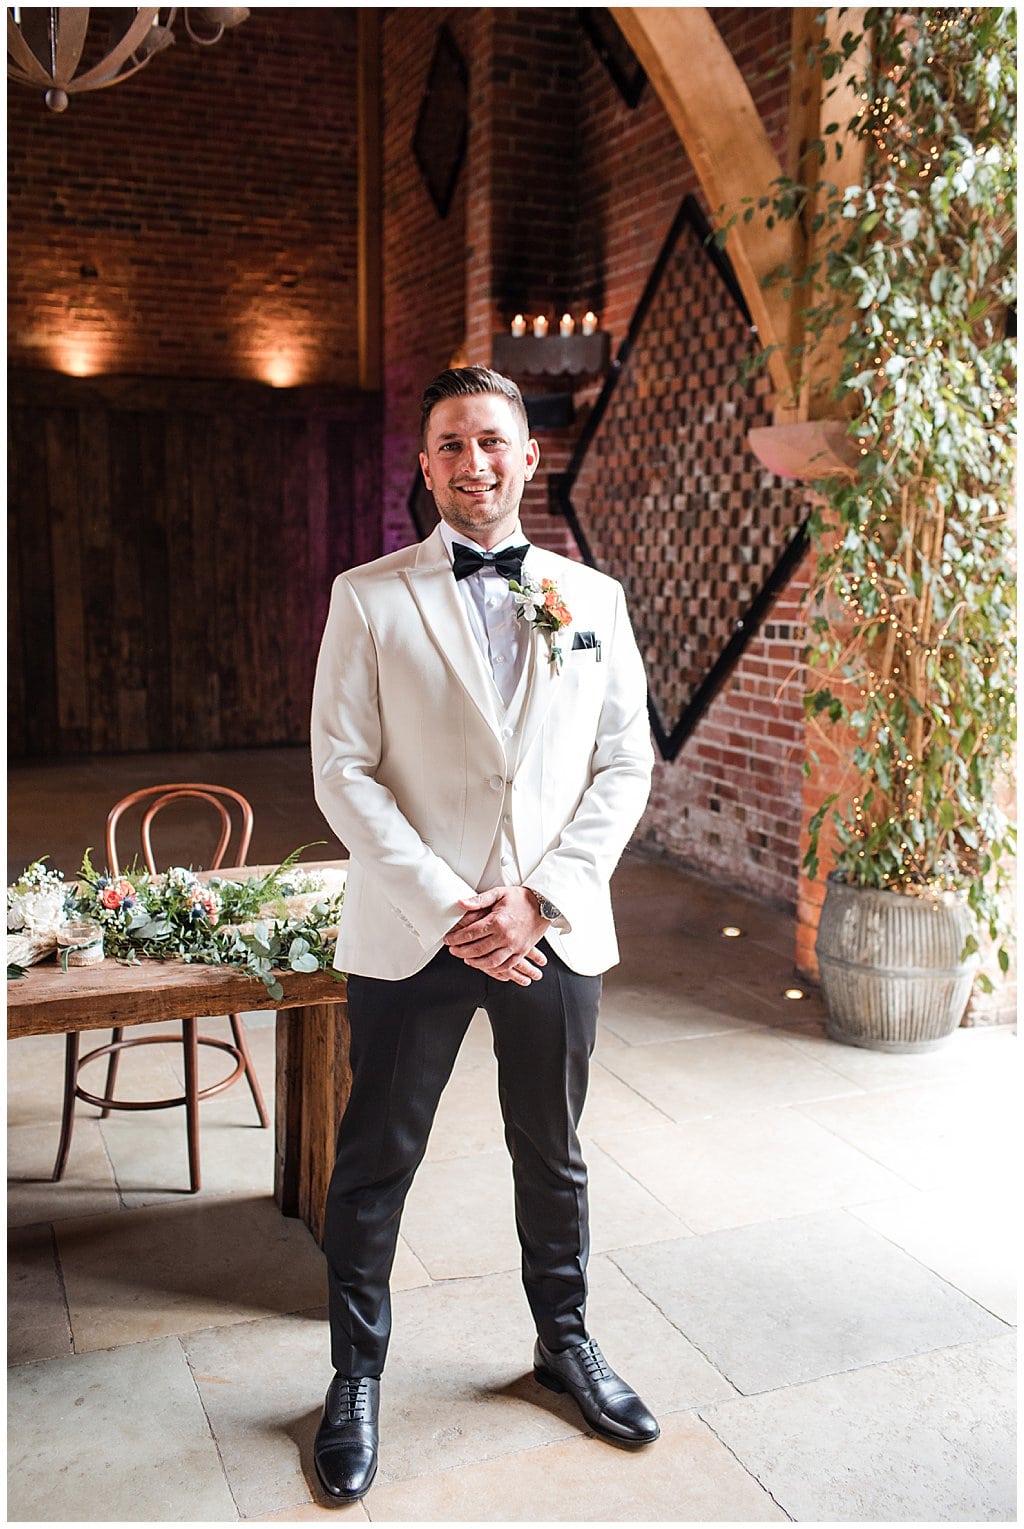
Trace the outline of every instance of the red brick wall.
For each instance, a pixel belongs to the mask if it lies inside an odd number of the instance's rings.
[[[179,19],[177,43],[133,79],[103,91],[75,96],[63,116],[49,113],[36,90],[11,84],[8,91],[9,358],[16,366],[74,372],[244,378],[284,384],[326,382],[356,387],[356,63],[354,11],[302,8],[255,8],[247,21],[212,48],[199,49],[185,39]]]

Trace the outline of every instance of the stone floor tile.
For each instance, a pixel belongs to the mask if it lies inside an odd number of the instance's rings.
[[[595,1059],[591,1064],[587,1099],[580,1124],[580,1133],[587,1134],[592,1121],[599,1123],[602,1130],[640,1130],[666,1123],[666,1116],[608,1069],[602,1062]]]
[[[795,1521],[883,1522],[1016,1521],[1015,1471],[1016,1435],[1012,1398],[1016,1369],[1014,1337],[1009,1335],[979,1343],[942,1349],[700,1410],[718,1437]]]
[[[236,1522],[238,1516],[199,1395],[178,1340],[169,1337],[155,1342],[122,1346],[102,1352],[16,1367],[8,1372],[8,1513],[11,1521],[149,1521]]]
[[[503,1273],[483,1279],[462,1279],[394,1296],[394,1336],[382,1391],[381,1484],[526,1450],[559,1439],[574,1438],[587,1430],[574,1403],[539,1386],[532,1376],[533,1325],[517,1273]],[[632,1383],[653,1409],[665,1412],[696,1406],[702,1397],[729,1395],[732,1389],[606,1258],[592,1260],[588,1320],[610,1363]]]
[[[342,1505],[327,1507],[314,1502],[309,1502],[289,1507],[270,1514],[259,1514],[251,1516],[253,1521],[278,1521],[287,1523],[314,1520],[332,1520],[368,1522],[369,1514],[365,1502],[361,1501]]]
[[[59,1119],[56,1114],[51,1122],[12,1128],[7,1131],[8,1225],[15,1226],[100,1215],[119,1210],[122,1205],[113,1170],[100,1129],[76,1131],[64,1178],[58,1182],[51,1181],[59,1140]]]
[[[405,1239],[400,1235],[390,1281],[392,1290],[416,1288],[430,1283],[430,1275],[412,1251]]]
[[[467,1278],[520,1267],[520,1251],[515,1229],[511,1164],[505,1149],[475,1153],[469,1156],[422,1162],[407,1198],[402,1219],[402,1236],[433,1280]]]
[[[1005,1331],[1004,1324],[845,1211],[829,1211],[615,1253],[614,1262],[745,1396],[931,1349],[984,1339]]]
[[[1019,1213],[1015,1199],[992,1193],[983,1180],[959,1190],[918,1192],[850,1208],[852,1213],[996,1316],[1011,1324],[1016,1321],[1016,1300],[1019,1271]]]
[[[904,1190],[903,1181],[792,1109],[782,1108],[743,1115],[662,1125],[645,1130],[622,1132],[599,1129],[598,1144],[613,1160],[645,1186],[691,1230],[700,1233],[854,1204]]]
[[[788,967],[780,967],[771,987],[767,988],[762,975],[752,971],[749,978],[723,979],[726,1000],[731,1003],[736,995],[743,1006],[741,1011],[754,1023],[776,1029],[787,1029],[819,1024],[823,1034],[826,1012],[820,989],[801,976],[790,963]],[[749,1001],[753,996],[761,1007],[749,1008]],[[786,995],[790,989],[797,995],[794,999]]]
[[[727,1398],[736,1392],[708,1360],[620,1269],[611,1255],[600,1255],[590,1261],[587,1316],[589,1332],[596,1338],[610,1366],[633,1386],[658,1418],[695,1407],[707,1396]],[[562,1408],[565,1416],[579,1427],[583,1426],[576,1406],[568,1399],[549,1396],[549,1405]]]
[[[1014,1191],[1019,1100],[1015,1073],[1007,1071],[975,1080],[972,1076],[906,1087],[899,1090],[883,1089],[839,1098],[800,1102],[799,1110],[920,1189],[937,1189],[981,1181],[1004,1186],[1011,1195]]]
[[[55,1153],[61,1114],[64,1084],[65,1038],[62,1034],[20,1037],[7,1043],[8,1128],[30,1125],[47,1125],[53,1130]],[[142,1083],[134,1092],[130,1086],[123,1097],[145,1098],[148,1087],[156,1091],[173,1087],[174,1077],[161,1054],[165,1048],[148,1046],[134,1049],[131,1060],[138,1065],[129,1072],[126,1064],[123,1070],[131,1086],[137,1072]],[[86,1067],[82,1077],[83,1086],[96,1093],[102,1093],[105,1082],[105,1059],[98,1059]],[[83,1054],[110,1041],[110,1029],[86,1032],[82,1035],[80,1049]],[[76,1106],[76,1126],[98,1118],[98,1111],[79,1100]]]
[[[936,1080],[994,1076],[1017,1066],[1019,1053],[1016,1035],[1011,1027],[975,1027],[958,1030],[936,1049],[919,1053],[887,1053],[844,1044],[829,1039],[824,1033],[793,1035],[792,1041],[802,1052],[867,1090],[912,1086]]]
[[[589,1180],[591,1251],[595,1253],[686,1235],[689,1229],[636,1176],[626,1171],[594,1142],[584,1135],[582,1142]]]
[[[572,1436],[577,1430],[544,1402],[547,1396],[530,1375],[531,1321],[517,1277],[505,1275],[394,1293],[394,1338],[381,1390],[380,1482],[392,1481]],[[187,1341],[189,1357],[240,1510],[244,1516],[275,1512],[303,1500],[316,1501],[311,1449],[331,1371],[327,1324],[282,1317],[195,1333]]]
[[[57,1224],[57,1238],[75,1344],[79,1352],[252,1319],[255,1315],[311,1309],[326,1303],[326,1284],[322,1255],[302,1223],[281,1216],[270,1195],[202,1200]]]
[[[100,1127],[124,1203],[130,1209],[180,1202],[183,1196],[191,1198],[184,1110],[170,1109],[152,1112],[111,1115]],[[269,1126],[261,1129],[248,1087],[202,1102],[199,1113],[199,1143],[202,1191],[206,1197],[244,1193],[259,1185],[271,1193],[274,1181],[274,1137],[272,1104],[268,1104]]]
[[[769,1496],[699,1420],[686,1413],[664,1419],[661,1440],[638,1451],[621,1450],[591,1436],[488,1460],[465,1468],[418,1477],[415,1481],[375,1487],[365,1501],[370,1520],[385,1522],[720,1522],[743,1523],[787,1520]]]
[[[503,1124],[498,1100],[496,1062],[492,1054],[477,1061],[460,1055],[452,1076],[442,1095],[428,1142],[426,1160],[433,1162],[503,1149]]]
[[[332,1371],[327,1323],[323,1312],[277,1316],[191,1333],[183,1342],[240,1515],[246,1518],[277,1513],[293,1505],[317,1503],[312,1447]]]
[[[515,1225],[511,1162],[503,1146],[494,1152],[480,1152],[464,1157],[422,1163],[406,1202],[401,1228],[405,1240],[433,1279],[455,1279],[519,1268],[521,1256]],[[591,1245],[594,1252],[682,1235],[687,1231],[662,1204],[599,1149],[584,1141],[584,1151],[590,1177]]]
[[[738,1115],[777,1105],[828,1099],[861,1092],[856,1086],[800,1053],[774,1032],[748,1030],[730,1034],[636,1046],[607,1055],[604,1065],[672,1119],[682,1121],[718,1115]]]
[[[71,1333],[58,1263],[52,1226],[47,1224],[12,1230],[8,1237],[7,1290],[8,1310],[7,1363],[15,1364],[70,1355],[72,1351]]]
[[[758,1007],[747,998],[726,1002],[719,986],[710,981],[683,989],[675,983],[668,984],[655,977],[631,982],[606,980],[601,1007],[601,1025],[629,1044],[639,1046],[663,1041],[728,1033],[750,1027],[749,1011]]]

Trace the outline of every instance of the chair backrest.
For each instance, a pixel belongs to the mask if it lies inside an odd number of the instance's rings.
[[[245,864],[253,829],[253,811],[246,798],[233,789],[202,783],[175,783],[143,788],[124,797],[111,810],[107,818],[106,837],[107,868],[114,875],[121,873],[116,842],[118,825],[123,815],[133,807],[147,802],[141,822],[142,854],[151,873],[157,872],[151,837],[153,820],[170,803],[189,798],[206,803],[220,818],[220,833],[212,858],[201,867],[209,871],[223,866],[234,832],[236,836],[229,865]],[[231,807],[235,809],[241,821],[233,821]]]

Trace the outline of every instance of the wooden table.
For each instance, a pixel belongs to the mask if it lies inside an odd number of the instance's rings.
[[[99,965],[61,970],[57,962],[33,966],[25,978],[7,983],[8,1037],[92,1030],[256,1010],[276,1010],[276,1096],[274,1196],[283,1214],[301,1218],[320,1243],[325,1195],[333,1162],[337,1126],[347,1102],[351,1083],[346,983],[332,972],[278,974],[285,997],[272,999],[263,984],[232,968],[148,960],[126,967],[110,959]],[[244,877],[267,869],[254,867],[218,872],[221,876]]]

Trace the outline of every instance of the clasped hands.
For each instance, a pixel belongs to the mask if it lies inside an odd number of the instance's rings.
[[[550,925],[538,912],[535,897],[522,886],[507,886],[487,890],[459,902],[466,911],[445,937],[445,942],[452,954],[497,980],[528,986],[541,977],[546,958],[536,945]]]

